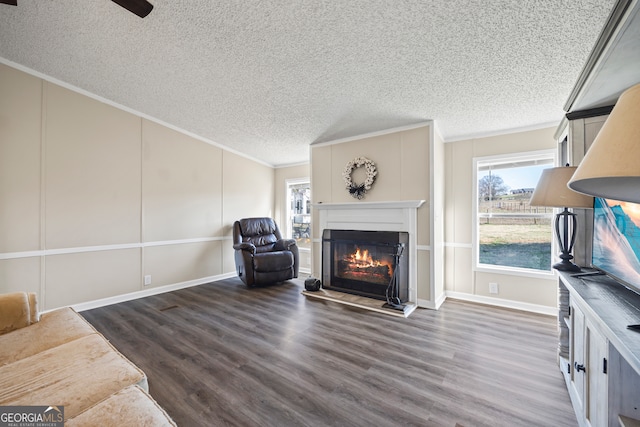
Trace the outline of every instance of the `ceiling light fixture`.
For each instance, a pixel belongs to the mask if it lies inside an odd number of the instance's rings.
[[[131,12],[142,18],[146,17],[153,9],[153,5],[145,0],[111,0]]]
[[[146,17],[153,9],[153,5],[145,0],[111,0],[115,3],[142,18]],[[0,4],[3,4],[17,6],[17,0],[0,0]]]

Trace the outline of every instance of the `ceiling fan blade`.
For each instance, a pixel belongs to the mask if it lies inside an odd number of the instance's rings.
[[[153,8],[152,4],[145,0],[112,0],[112,1],[133,13],[142,18],[146,17],[150,13]]]
[[[17,0],[0,0],[0,3],[4,4],[17,6]]]

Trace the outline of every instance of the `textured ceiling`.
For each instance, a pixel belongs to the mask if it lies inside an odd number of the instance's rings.
[[[18,0],[18,7],[0,5],[0,57],[275,166],[308,161],[309,145],[434,119],[445,141],[559,122],[563,114],[562,108],[613,6],[615,0],[281,0],[188,0],[150,0],[156,8],[143,20],[107,0]]]

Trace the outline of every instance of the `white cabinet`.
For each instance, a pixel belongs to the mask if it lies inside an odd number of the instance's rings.
[[[614,346],[610,346],[608,369],[609,383],[608,405],[609,407],[609,425],[627,427],[636,426],[640,427],[640,376],[636,370],[629,364],[628,358],[623,357]],[[640,336],[635,339],[640,340]]]
[[[606,426],[608,413],[607,402],[607,371],[608,341],[585,316],[583,312],[575,302],[571,302],[570,317],[571,321],[570,336],[570,355],[569,390],[577,417],[580,425],[593,427]]]
[[[585,385],[585,376],[586,371],[585,366],[585,325],[583,312],[572,302],[570,312],[571,325],[570,334],[570,388],[570,392],[576,413],[578,417],[584,415],[586,386]]]
[[[585,427],[628,426],[640,419],[640,333],[628,329],[626,325],[640,323],[640,295],[623,286],[611,278],[604,276],[575,277],[560,271],[559,296],[559,366],[564,376],[579,425]]]
[[[607,401],[608,386],[607,382],[608,342],[604,336],[598,332],[596,328],[587,322],[585,330],[586,337],[585,341],[586,365],[586,399],[587,403],[585,406],[586,411],[585,416],[588,423],[594,427],[607,425],[608,406]]]

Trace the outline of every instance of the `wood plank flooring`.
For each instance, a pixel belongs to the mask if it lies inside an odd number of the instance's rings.
[[[237,279],[229,279],[87,311],[80,313],[148,375],[151,394],[181,426],[473,426],[577,426],[556,358],[556,321],[551,317],[451,300],[447,300],[439,311],[417,309],[409,318],[399,318],[302,296],[303,284],[297,280],[267,287],[247,288]]]

